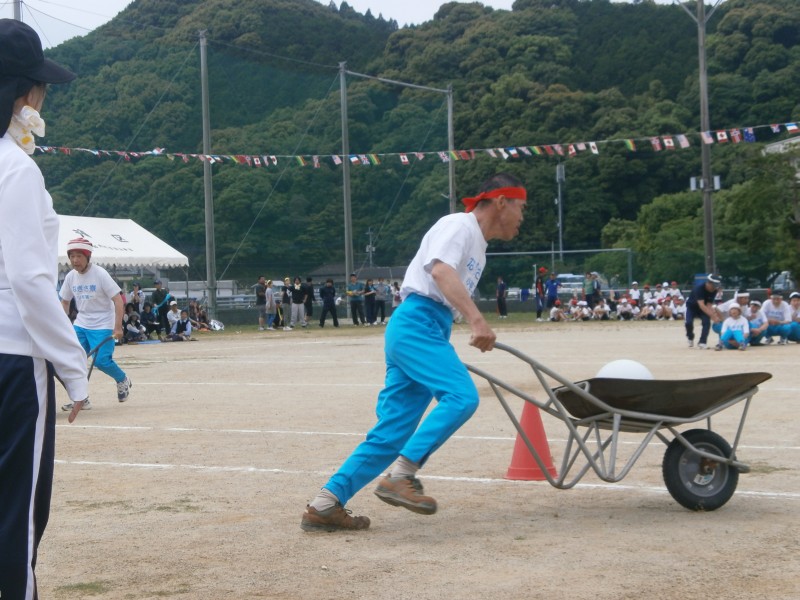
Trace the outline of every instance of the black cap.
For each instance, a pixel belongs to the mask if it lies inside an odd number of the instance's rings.
[[[707,281],[712,283],[718,286],[721,282],[721,276],[718,274],[709,273],[707,276]]]
[[[38,82],[54,84],[65,83],[75,79],[76,75],[67,69],[44,57],[41,41],[37,33],[28,25],[20,21],[12,19],[0,19],[0,77],[24,77]]]

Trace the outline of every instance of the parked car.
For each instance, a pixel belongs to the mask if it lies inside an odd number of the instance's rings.
[[[784,292],[789,292],[797,289],[797,284],[790,271],[782,271],[774,277],[774,278],[770,283],[770,287],[775,290],[780,290]]]

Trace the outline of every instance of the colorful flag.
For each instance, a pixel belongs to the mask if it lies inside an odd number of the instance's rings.
[[[572,157],[576,156],[577,152],[574,145],[569,143],[568,148],[568,154],[571,158]]]
[[[450,159],[448,153],[443,151],[439,151],[438,154],[442,162],[446,163],[450,161]]]
[[[317,155],[313,155],[312,158],[312,163],[314,168],[319,168],[320,166],[319,156]]]
[[[362,165],[368,166],[371,164],[369,158],[365,154],[359,155],[357,155]]]
[[[470,160],[470,153],[465,150],[461,150],[457,152],[462,160]]]
[[[398,156],[400,157],[401,164],[406,165],[410,164],[409,163],[409,160],[407,155],[402,153]]]
[[[749,127],[744,129],[744,133],[743,134],[745,143],[746,142],[751,142],[751,143],[756,141],[754,130],[752,127]]]
[[[514,158],[518,158],[519,154],[516,148],[514,147],[509,147],[507,150],[509,155]]]
[[[533,154],[537,155],[537,156],[542,154],[542,151],[540,147],[538,146],[532,146],[531,149],[533,153]]]
[[[671,150],[675,150],[675,146],[674,141],[671,136],[663,136],[662,141],[663,139],[663,144],[665,149]]]
[[[350,162],[354,165],[356,165],[360,164],[360,161],[357,155],[350,155],[349,158]]]
[[[740,143],[742,140],[742,135],[739,129],[731,129],[730,132],[730,139],[731,139],[733,143]]]
[[[486,151],[492,158],[496,158],[497,156],[494,150],[492,149],[487,149]]]
[[[307,162],[305,160],[302,156],[296,156],[295,158],[300,166],[306,166]]]
[[[599,153],[598,147],[596,143],[593,141],[589,143],[589,147],[592,153],[596,155],[600,154]]]
[[[651,144],[655,152],[661,151],[662,147],[661,144],[661,140],[657,137],[652,137],[650,140]]]
[[[680,134],[676,136],[676,138],[680,147],[680,148],[684,149],[690,147],[690,143],[688,139],[685,135],[681,134]]]
[[[554,152],[553,148],[549,145],[545,145],[544,148],[547,155],[552,156],[554,155]]]
[[[629,151],[636,152],[636,147],[635,143],[633,139],[626,139],[624,143]]]
[[[523,154],[527,156],[531,156],[532,154],[530,149],[526,146],[520,146],[519,149]]]
[[[553,144],[553,148],[560,156],[564,156],[564,151],[561,145],[559,144],[555,144],[554,146]]]
[[[707,144],[713,144],[714,140],[710,132],[701,132],[701,136],[704,143]]]
[[[331,160],[332,158],[333,163],[338,166],[342,164],[342,162],[341,158],[337,155],[332,155]]]
[[[786,123],[785,125],[787,132],[796,133],[799,129],[797,124],[792,122],[793,123]]]
[[[253,159],[254,164],[256,167],[260,167],[262,166],[262,162],[260,157],[256,156]]]
[[[497,148],[497,152],[500,154],[503,159],[507,160],[509,157],[507,152],[502,148]]]
[[[425,154],[421,152],[416,152],[415,155],[417,159],[421,161],[422,160],[425,158]]]
[[[585,151],[586,149],[586,144],[582,142],[579,142],[576,147],[578,151]]]
[[[770,126],[773,133],[780,133],[780,125],[778,124],[771,124]]]
[[[378,156],[378,155],[373,153],[368,155],[369,160],[371,164],[376,165],[377,165],[381,164],[381,162]]]
[[[724,143],[728,142],[728,135],[726,131],[727,130],[720,130],[716,132],[717,143]]]

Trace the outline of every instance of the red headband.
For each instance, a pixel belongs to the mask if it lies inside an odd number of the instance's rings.
[[[512,199],[527,200],[527,193],[524,187],[504,187],[481,193],[477,196],[469,198],[463,198],[462,201],[466,208],[466,212],[471,212],[479,202],[483,200],[496,198],[500,196],[503,196],[508,199]]]

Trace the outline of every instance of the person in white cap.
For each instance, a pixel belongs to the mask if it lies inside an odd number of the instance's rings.
[[[40,114],[48,84],[68,83],[76,75],[44,57],[39,37],[27,24],[11,19],[0,19],[0,324],[0,509],[0,599],[31,599],[37,597],[35,570],[38,547],[50,515],[55,447],[55,378],[57,374],[74,406],[67,420],[72,423],[88,399],[87,359],[56,296],[59,220],[37,164],[28,156],[35,151],[35,135],[44,136],[45,126]]]
[[[641,292],[638,286],[639,286],[638,281],[633,281],[631,285],[631,289],[627,292],[631,302],[635,304],[639,306],[641,297]]]
[[[123,335],[122,324],[124,308],[123,301],[120,295],[120,288],[103,267],[91,263],[93,245],[87,238],[76,238],[67,243],[67,255],[73,268],[65,277],[60,294],[65,313],[69,311],[70,301],[74,300],[79,313],[73,324],[78,340],[87,353],[96,348],[95,366],[101,371],[116,381],[118,402],[125,402],[128,398],[131,385],[129,378],[113,359],[114,344],[106,341],[110,336],[119,341]],[[69,411],[73,409],[72,402],[62,406],[62,410]],[[89,402],[83,404],[83,410],[91,409]]]
[[[707,348],[707,341],[712,321],[716,323],[721,320],[714,308],[714,303],[721,280],[720,276],[715,274],[708,274],[705,280],[697,284],[693,289],[686,303],[686,309],[685,328],[688,345],[691,349],[694,345],[694,319],[700,318],[702,325],[698,348],[703,349]]]
[[[730,314],[731,307],[738,307],[740,315],[746,316],[751,294],[745,290],[740,290],[735,293],[733,297],[727,301],[714,306],[715,311],[719,314],[720,321],[712,325],[712,330],[721,336],[723,327],[723,320],[727,318]],[[723,345],[723,340],[720,339],[716,347],[717,350],[721,350]]]
[[[742,314],[742,307],[737,303],[731,305],[729,311],[729,315],[722,324],[720,340],[717,350],[724,348],[731,349],[746,350],[749,340],[749,322]]]
[[[622,298],[617,306],[617,318],[620,320],[631,320],[634,316],[632,307],[627,298]]]

